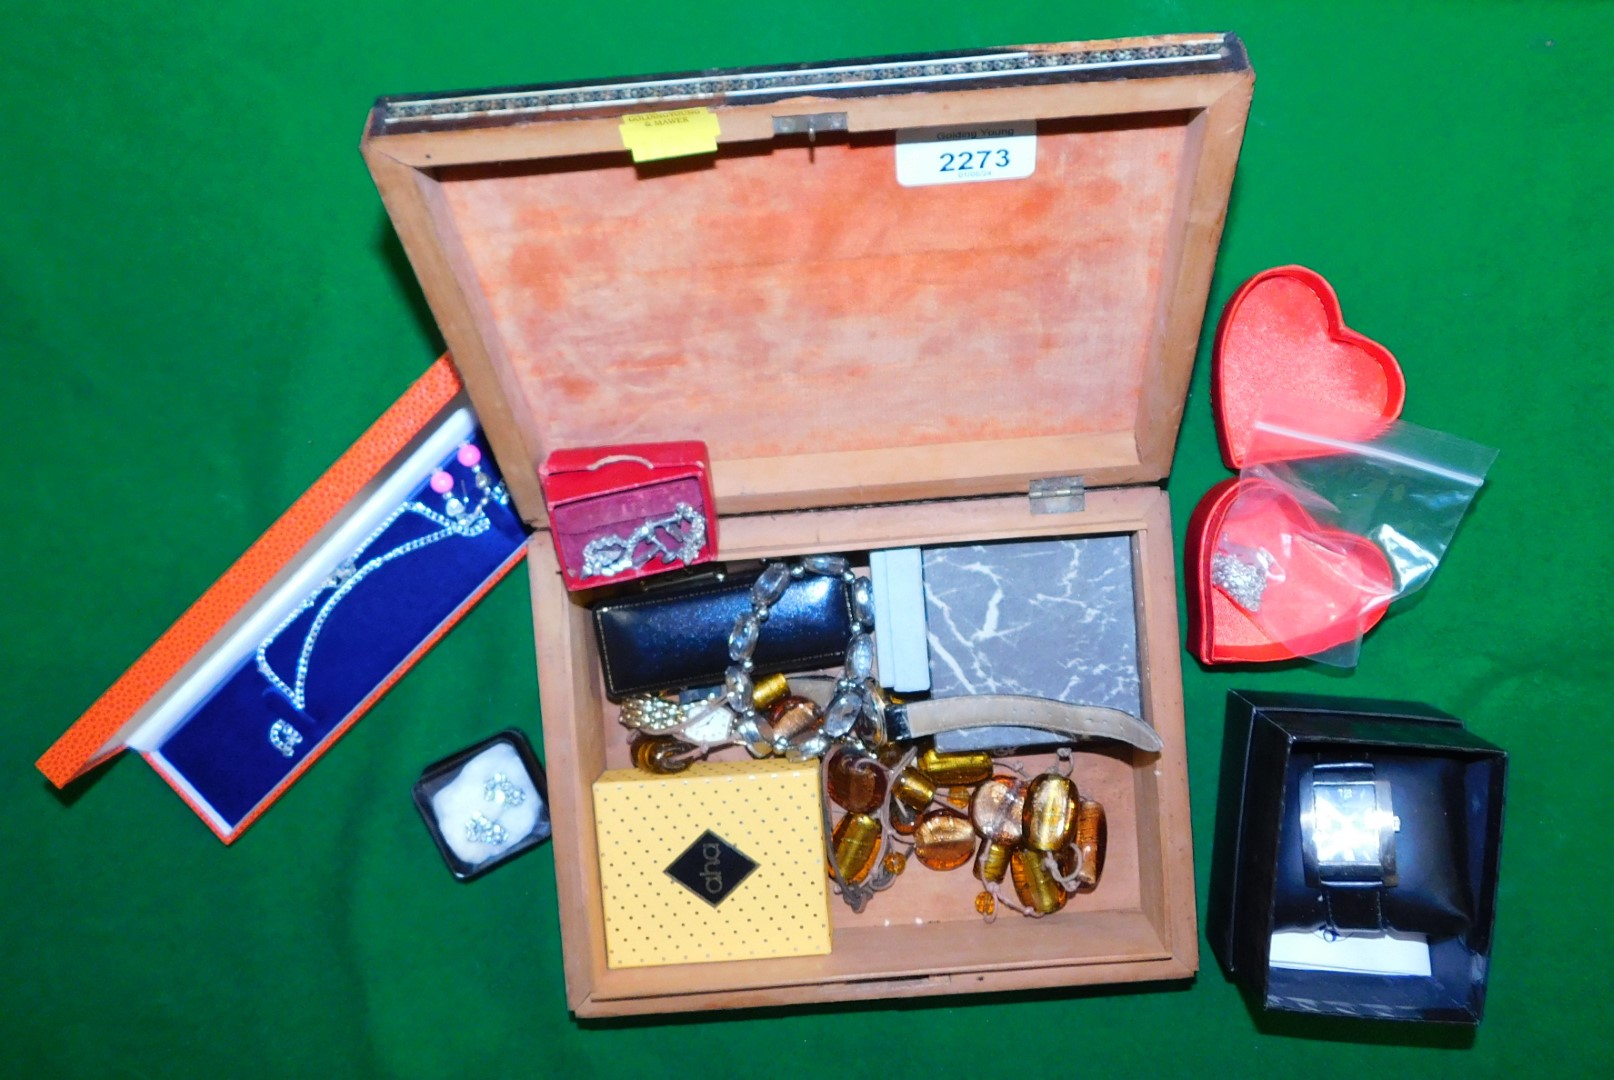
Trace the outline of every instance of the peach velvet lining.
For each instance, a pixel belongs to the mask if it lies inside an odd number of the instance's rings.
[[[1185,147],[1185,120],[1174,116],[1140,118],[1138,126],[1068,121],[1042,124],[1035,175],[1024,180],[907,188],[897,185],[890,134],[819,143],[810,156],[805,142],[731,145],[713,157],[635,168],[622,155],[442,171],[447,203],[543,441],[543,454],[564,446],[703,438],[721,459],[1132,430],[1139,406]]]

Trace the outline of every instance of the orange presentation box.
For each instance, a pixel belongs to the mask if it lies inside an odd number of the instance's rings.
[[[1187,978],[1198,964],[1172,531],[1165,491],[1254,79],[1240,42],[1230,35],[1187,35],[379,100],[368,121],[363,153],[467,385],[522,517],[536,530],[529,551],[568,997],[577,1015],[595,1016]],[[558,448],[690,439],[708,444],[724,561],[839,551],[860,562],[880,548],[1014,539],[1130,537],[1142,711],[1164,744],[1158,755],[1106,744],[1077,753],[1076,780],[1108,809],[1110,855],[1101,887],[1045,919],[978,917],[970,881],[914,867],[859,914],[836,901],[828,955],[635,968],[608,968],[592,785],[604,772],[629,766],[626,735],[605,692],[586,605],[591,594],[567,591],[548,536],[538,466]]]
[[[485,444],[455,368],[446,356],[437,362],[39,759],[39,768],[60,787],[124,749],[136,749],[220,838],[231,843],[263,813],[525,554],[526,532],[483,450]]]

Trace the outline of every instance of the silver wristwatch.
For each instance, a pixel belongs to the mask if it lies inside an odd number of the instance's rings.
[[[1361,762],[1319,762],[1303,775],[1300,792],[1300,816],[1303,859],[1307,884],[1322,891],[1328,907],[1331,930],[1383,930],[1382,890],[1397,885],[1395,838],[1401,822],[1394,812],[1390,781],[1376,775],[1373,764]]]

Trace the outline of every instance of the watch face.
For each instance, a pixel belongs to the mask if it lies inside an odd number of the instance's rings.
[[[1317,783],[1314,788],[1312,835],[1318,867],[1323,870],[1358,869],[1378,869],[1381,864],[1381,825],[1374,782]]]

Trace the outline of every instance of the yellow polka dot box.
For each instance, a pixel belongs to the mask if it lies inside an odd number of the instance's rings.
[[[606,771],[593,786],[608,966],[616,968],[828,954],[831,941],[818,763],[766,760],[696,764],[675,775],[658,775],[634,769]]]

